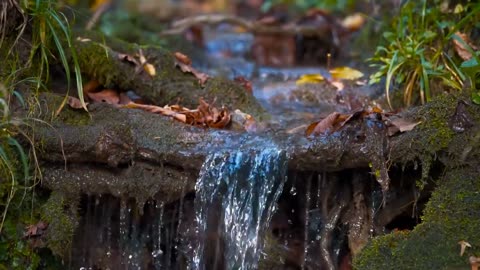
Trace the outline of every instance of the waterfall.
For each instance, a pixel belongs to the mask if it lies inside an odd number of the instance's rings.
[[[197,229],[196,233],[198,242],[194,252],[192,267],[197,270],[216,269],[255,269],[259,260],[263,246],[263,236],[268,228],[270,220],[275,209],[276,202],[282,191],[286,177],[287,159],[285,151],[278,149],[274,146],[269,146],[262,149],[214,153],[209,155],[202,166],[196,186],[195,210]]]

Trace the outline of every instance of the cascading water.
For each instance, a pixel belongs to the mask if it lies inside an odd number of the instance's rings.
[[[268,227],[275,208],[276,202],[282,191],[286,177],[287,159],[285,151],[270,146],[263,149],[233,152],[220,152],[209,155],[203,165],[197,182],[195,204],[198,244],[194,252],[192,268],[199,270],[210,269],[256,269],[261,253],[263,243],[262,238]]]

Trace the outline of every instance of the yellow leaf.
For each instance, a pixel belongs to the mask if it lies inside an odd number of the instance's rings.
[[[348,67],[340,67],[330,70],[330,74],[331,74],[333,79],[337,79],[354,80],[361,78],[364,74],[361,72],[355,69]]]
[[[152,64],[146,63],[143,67],[146,72],[152,77],[156,75],[156,70],[154,66]]]
[[[351,31],[355,31],[360,29],[364,24],[366,20],[366,16],[363,15],[359,13],[355,13],[355,14],[348,16],[342,21],[342,26]]]
[[[304,74],[306,75],[302,75],[296,82],[296,84],[305,84],[309,83],[312,84],[319,83],[325,80],[325,78],[320,74]]]
[[[454,14],[458,14],[463,12],[465,10],[463,6],[461,4],[457,4],[454,9]]]

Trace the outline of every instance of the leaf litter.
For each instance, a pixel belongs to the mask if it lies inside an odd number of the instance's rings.
[[[177,104],[173,105],[160,106],[144,104],[142,101],[132,100],[127,93],[120,93],[116,90],[112,89],[102,89],[100,85],[95,79],[85,85],[84,90],[85,96],[93,103],[106,103],[114,106],[120,108],[139,109],[148,112],[170,117],[177,121],[187,124],[201,127],[222,129],[229,128],[233,123],[237,129],[241,129],[250,132],[256,132],[258,127],[255,120],[252,116],[237,109],[233,114],[224,106],[219,108],[214,106],[215,101],[210,104],[201,97],[199,99],[199,106],[195,109],[191,109]],[[77,98],[69,96],[67,102],[70,107],[75,109],[82,108],[80,102]]]
[[[321,120],[311,123],[306,129],[305,134],[307,137],[311,137],[323,135],[329,135],[340,130],[348,123],[356,119],[373,118],[382,119],[387,129],[387,136],[393,136],[396,134],[413,130],[416,126],[423,121],[416,121],[411,119],[407,119],[393,113],[388,113],[375,106],[376,107],[356,111],[349,114],[342,114],[338,112],[333,112]]]

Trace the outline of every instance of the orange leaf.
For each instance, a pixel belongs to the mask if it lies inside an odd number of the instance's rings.
[[[474,45],[466,34],[460,32],[456,32],[455,35],[456,35],[465,42],[464,43],[464,44],[454,38],[454,39],[451,40],[453,41],[455,50],[460,57],[464,60],[466,61],[471,59],[472,58],[472,54],[470,50],[465,45],[469,46],[471,50],[476,51],[479,49]]]
[[[312,135],[315,136],[328,133],[333,131],[334,126],[341,114],[337,112],[333,112],[321,121],[314,123],[307,127],[306,135],[308,136]]]
[[[96,80],[90,80],[88,83],[83,86],[83,91],[85,94],[88,93],[96,91],[101,86],[99,82]]]
[[[175,52],[174,55],[177,61],[183,64],[187,65],[191,65],[192,63],[191,59],[187,56],[184,54],[179,52]]]
[[[112,89],[105,89],[101,91],[93,93],[87,93],[87,96],[94,102],[101,103],[99,102],[104,102],[110,104],[119,104],[120,100],[120,98],[118,92]]]

